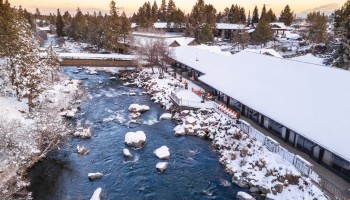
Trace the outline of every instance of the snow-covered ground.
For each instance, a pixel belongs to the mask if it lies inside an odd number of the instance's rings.
[[[72,106],[73,99],[78,93],[79,81],[62,80],[49,89],[43,92],[38,98],[38,102],[40,106],[31,113],[28,113],[28,107],[26,99],[23,99],[20,103],[16,98],[1,96],[0,99],[0,110],[1,114],[0,121],[0,133],[1,137],[0,148],[0,191],[5,199],[12,191],[6,189],[7,185],[10,180],[15,180],[17,189],[23,188],[29,184],[17,174],[23,175],[27,167],[29,167],[38,159],[44,157],[47,152],[40,143],[41,131],[45,131],[47,127],[58,135],[64,136],[69,133],[66,128],[66,124],[63,119],[59,114],[61,108]],[[54,127],[48,127],[50,123],[54,123]]]
[[[313,184],[309,178],[302,176],[295,167],[278,155],[271,152],[259,142],[239,129],[234,123],[223,115],[213,110],[207,109],[201,109],[197,111],[188,111],[176,112],[172,118],[180,123],[174,130],[176,132],[180,130],[185,134],[195,135],[205,138],[211,139],[214,146],[220,157],[220,162],[226,167],[226,171],[233,176],[232,181],[244,187],[249,187],[252,192],[261,194],[268,195],[270,199],[326,199],[322,192]],[[127,80],[134,85],[147,88],[147,92],[156,103],[160,103],[166,110],[173,110],[174,108],[169,98],[170,92],[177,90],[182,83],[167,74],[164,79],[158,79],[158,74],[152,75],[148,69],[141,71],[137,80]],[[187,80],[190,86],[192,83]]]

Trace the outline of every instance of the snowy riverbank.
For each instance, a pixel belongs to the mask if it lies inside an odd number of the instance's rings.
[[[45,157],[48,152],[57,147],[62,139],[71,132],[69,123],[59,114],[63,111],[74,113],[80,105],[80,101],[74,101],[83,94],[79,89],[80,81],[76,80],[69,80],[62,75],[61,80],[48,87],[38,98],[35,109],[32,113],[28,113],[28,106],[25,98],[20,102],[12,95],[2,95],[0,98],[0,110],[2,114],[0,118],[0,133],[2,138],[0,152],[0,190],[2,199],[24,199],[28,198],[28,194],[25,189],[30,183],[25,177],[27,169],[31,167],[36,162]]]
[[[233,176],[232,181],[241,186],[247,187],[258,197],[267,197],[267,199],[326,199],[322,192],[313,184],[309,178],[304,177],[298,172],[296,168],[276,154],[271,152],[259,142],[239,129],[235,124],[222,115],[212,110],[205,109],[194,111],[181,111],[173,106],[169,96],[171,92],[182,87],[182,83],[167,74],[164,79],[158,79],[158,74],[151,74],[149,70],[144,70],[140,72],[121,72],[121,80],[125,81],[125,85],[145,88],[153,101],[160,104],[164,109],[172,111],[173,115],[173,119],[177,121],[179,125],[174,130],[178,136],[183,134],[199,136],[203,138],[210,139],[220,157],[220,161],[225,167],[227,172]]]

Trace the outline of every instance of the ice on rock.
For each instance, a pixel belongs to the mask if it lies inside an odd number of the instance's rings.
[[[97,188],[94,192],[91,198],[89,199],[92,200],[101,200],[101,196],[102,190],[101,188]]]
[[[169,148],[167,146],[163,146],[159,148],[154,151],[154,154],[156,154],[156,156],[160,159],[164,160],[169,159],[170,155]]]
[[[157,171],[161,173],[165,171],[168,166],[168,162],[161,162],[157,163],[156,167]]]
[[[241,191],[237,193],[237,199],[240,200],[254,200],[254,198],[250,195],[244,192]]]
[[[124,156],[131,158],[132,156],[132,155],[128,149],[124,148],[123,151]]]
[[[145,112],[149,110],[150,109],[149,106],[136,104],[131,104],[129,107],[129,111],[132,112]]]
[[[125,143],[129,146],[135,148],[142,148],[145,144],[146,140],[146,136],[144,132],[142,131],[137,131],[135,132],[130,132],[126,133],[125,138]]]
[[[99,179],[103,177],[103,174],[99,172],[95,173],[88,173],[88,178],[91,180]]]
[[[172,118],[172,114],[170,113],[165,113],[160,116],[160,120],[168,120]]]

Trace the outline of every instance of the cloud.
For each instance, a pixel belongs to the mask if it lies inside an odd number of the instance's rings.
[[[321,11],[320,12],[325,14],[328,15],[334,12],[335,10],[340,8],[341,6],[339,4],[335,3],[329,3],[331,4],[327,4],[323,5],[310,9],[303,11],[299,13],[296,14],[300,17],[306,17],[307,14],[311,12],[317,11]]]

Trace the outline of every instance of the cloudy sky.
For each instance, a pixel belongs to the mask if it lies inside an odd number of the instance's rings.
[[[263,4],[266,4],[267,8],[272,8],[277,15],[278,15],[285,5],[289,4],[292,9],[298,14],[304,14],[311,11],[316,10],[326,11],[327,13],[342,6],[347,0],[236,0],[232,1],[226,0],[205,0],[206,3],[209,3],[214,5],[218,11],[220,11],[234,3],[245,7],[246,11],[251,10],[251,12],[256,4],[260,11]],[[108,11],[110,0],[59,0],[55,1],[49,0],[9,0],[12,6],[17,6],[21,5],[29,11],[34,11],[36,7],[43,13],[47,14],[51,12],[56,13],[56,9],[58,8],[62,11],[68,10],[74,13],[77,7],[81,8],[84,11],[101,11],[104,13]],[[140,0],[115,0],[118,7],[129,15],[136,11],[146,1]],[[187,13],[190,12],[192,7],[197,0],[175,0],[176,5]],[[159,7],[161,0],[156,0]],[[149,0],[152,4],[154,0]]]

